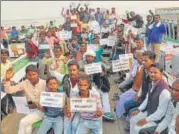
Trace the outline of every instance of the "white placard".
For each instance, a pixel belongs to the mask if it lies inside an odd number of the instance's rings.
[[[109,41],[108,38],[104,38],[106,39],[100,39],[100,45],[108,45]]]
[[[98,45],[99,44],[88,44],[87,47],[87,51],[90,50],[95,51],[99,48]]]
[[[117,72],[127,70],[129,70],[129,61],[124,59],[122,60],[118,60],[112,61],[112,68],[113,72]]]
[[[115,40],[111,39],[108,39],[108,46],[114,46],[115,44]]]
[[[77,24],[76,23],[72,23],[71,26],[72,27],[77,27]]]
[[[129,68],[131,68],[133,63],[133,54],[131,53],[127,54],[123,54],[119,55],[119,60],[123,61],[124,60],[128,60],[129,64]]]
[[[92,74],[101,73],[102,71],[102,66],[100,62],[98,63],[89,64],[85,65],[85,70],[86,74],[89,74],[87,75]]]
[[[52,92],[41,92],[40,99],[40,105],[43,106],[52,107],[63,108],[64,106],[65,95],[64,93]]]
[[[14,43],[8,46],[9,54],[10,57],[18,57],[23,54],[25,54],[25,43]]]
[[[96,110],[97,103],[96,99],[90,98],[71,98],[70,101],[70,107],[72,112],[95,112]]]
[[[72,31],[60,31],[59,34],[60,39],[63,40],[67,40],[72,38]]]
[[[30,112],[30,110],[27,103],[26,97],[13,97],[14,103],[15,101],[16,111],[18,113],[25,114],[29,114]]]

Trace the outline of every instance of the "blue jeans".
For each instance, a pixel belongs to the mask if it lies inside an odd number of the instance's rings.
[[[129,115],[139,107],[141,103],[137,101],[136,102],[133,98],[132,100],[130,100],[124,103],[124,106],[127,114],[129,114]]]
[[[91,134],[101,134],[102,128],[102,120],[101,119],[99,120],[94,120],[80,119],[80,122],[78,127],[77,130],[76,134],[88,134],[89,131],[91,131]]]
[[[71,120],[66,117],[64,117],[64,134],[76,134],[76,130],[79,124],[80,118],[80,117],[79,113],[76,113],[73,118],[72,120]]]
[[[50,128],[53,128],[54,132],[54,134],[62,134],[63,130],[63,117],[59,116],[55,118],[45,116],[39,129],[37,133],[38,134],[46,134]]]

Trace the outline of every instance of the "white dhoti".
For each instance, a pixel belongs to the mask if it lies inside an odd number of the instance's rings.
[[[150,127],[158,125],[154,122],[149,122],[146,124],[142,126],[138,126],[136,125],[138,121],[147,117],[147,112],[141,112],[139,113],[135,116],[131,117],[130,122],[130,134],[139,134],[139,132],[141,129]]]

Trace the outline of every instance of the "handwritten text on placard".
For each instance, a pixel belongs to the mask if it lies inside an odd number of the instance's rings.
[[[74,112],[95,112],[96,110],[96,99],[88,98],[71,98],[70,101],[71,111]]]
[[[133,54],[131,53],[127,54],[123,54],[119,55],[119,59],[122,60],[128,60],[129,64],[129,68],[131,68],[133,63]]]
[[[119,72],[120,71],[129,70],[129,64],[128,60],[114,60],[116,61],[112,61],[112,68],[113,72]]]
[[[72,31],[60,31],[59,34],[60,39],[63,40],[67,40],[72,38]]]
[[[106,39],[100,39],[100,45],[108,45],[109,41],[108,38],[104,38]]]
[[[108,39],[108,46],[114,46],[115,44],[115,40],[111,39]]]
[[[85,70],[86,74],[90,75],[89,74],[101,73],[102,71],[102,67],[100,62],[98,63],[96,63],[85,65]]]
[[[62,108],[64,107],[64,102],[65,94],[64,93],[50,92],[41,92],[40,99],[40,105],[43,106],[53,107]]]
[[[87,46],[87,50],[91,50],[95,51],[99,48],[98,45],[99,44],[88,44]]]

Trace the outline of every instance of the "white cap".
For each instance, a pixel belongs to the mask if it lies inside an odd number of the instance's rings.
[[[86,54],[85,52],[85,57],[87,55],[91,56],[96,57],[96,53],[92,50],[87,50]]]

